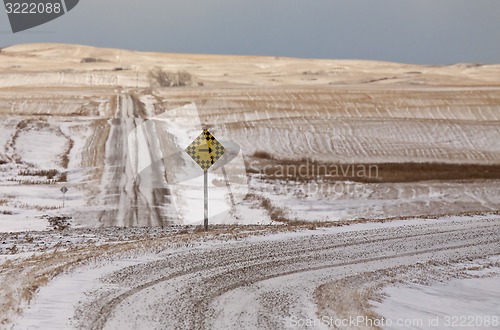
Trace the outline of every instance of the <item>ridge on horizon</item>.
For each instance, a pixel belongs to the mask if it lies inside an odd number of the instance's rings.
[[[460,66],[476,67],[485,66],[493,66],[500,65],[500,61],[496,64],[486,64],[478,62],[460,62],[440,65],[432,64],[420,64],[394,61],[358,58],[315,58],[297,57],[282,55],[254,55],[236,54],[214,53],[198,53],[176,52],[168,52],[148,51],[122,48],[118,48],[71,43],[40,43],[26,43],[12,44],[0,47],[0,50],[7,50],[25,47],[58,47],[77,48],[91,50],[123,52],[160,55],[175,56],[192,56],[207,57],[222,58],[226,57],[230,58],[285,59],[301,61],[328,61],[351,62],[382,63],[386,64],[405,65],[424,67],[437,67]],[[31,52],[41,51],[47,49],[32,49]]]

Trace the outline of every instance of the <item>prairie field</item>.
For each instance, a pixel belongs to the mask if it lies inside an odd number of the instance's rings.
[[[50,329],[130,329],[143,328],[182,329],[289,329],[307,321],[326,329],[323,317],[347,318],[358,315],[371,320],[403,313],[427,316],[426,300],[442,313],[456,312],[435,300],[435,290],[484,314],[498,312],[498,290],[490,290],[483,305],[475,293],[482,283],[494,288],[499,279],[500,139],[500,65],[458,64],[441,67],[354,60],[314,60],[293,58],[150,53],[59,44],[25,44],[0,49],[0,270],[0,279],[13,284],[0,290],[0,327],[23,330],[35,326]],[[227,152],[208,172],[209,218],[212,230],[206,234],[200,226],[203,222],[203,172],[183,150],[206,128],[221,142]],[[400,298],[415,295],[420,305],[403,305]],[[452,279],[452,286],[434,284]]]

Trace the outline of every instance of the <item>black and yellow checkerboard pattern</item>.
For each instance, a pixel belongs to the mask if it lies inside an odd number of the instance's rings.
[[[206,172],[219,159],[224,155],[225,149],[209,131],[205,129],[185,150],[188,155]]]

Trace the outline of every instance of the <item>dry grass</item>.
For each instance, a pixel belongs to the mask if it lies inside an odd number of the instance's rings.
[[[117,109],[119,102],[119,97],[118,95],[114,95],[110,97],[109,102],[108,108],[111,110],[111,115],[115,113],[113,112]]]
[[[194,233],[197,234],[204,233],[205,231],[204,226],[200,225],[198,226],[196,226],[194,230]],[[187,234],[188,233],[183,231],[183,233]]]
[[[140,95],[136,94],[138,93],[131,92],[130,95],[134,104],[134,109],[137,111],[136,116],[143,118],[146,118],[147,116],[147,112],[144,105],[140,100]]]
[[[64,153],[61,158],[61,165],[65,168],[67,169],[69,165],[69,155],[71,151],[74,146],[74,142],[72,139],[68,138],[68,145]]]
[[[42,170],[29,169],[27,170],[23,170],[19,171],[18,176],[35,177],[45,177],[47,180],[35,180],[31,179],[27,180],[13,180],[21,183],[30,184],[43,184],[47,183],[52,184],[58,182],[67,182],[67,175],[65,172],[61,173],[56,169]]]
[[[65,172],[62,173],[61,172],[57,181],[58,182],[67,182],[67,173]]]
[[[275,222],[284,223],[290,221],[286,217],[284,208],[273,205],[271,201],[267,198],[254,194],[248,194],[245,198],[246,200],[250,200],[259,202],[259,207],[265,210],[268,214],[270,219]]]
[[[253,157],[262,159],[266,159],[269,160],[274,159],[272,155],[269,153],[265,151],[259,151],[261,150],[257,151],[253,154]]]
[[[264,175],[265,180],[286,180],[303,182],[315,180],[332,181],[350,181],[366,183],[385,183],[408,182],[430,181],[434,180],[449,181],[481,180],[490,179],[500,179],[500,164],[487,165],[471,164],[420,163],[385,163],[363,164],[327,163],[317,162],[306,159],[297,160],[283,160],[273,159],[269,153],[259,151],[253,155],[252,166],[247,166],[249,173]]]
[[[157,67],[152,69],[148,73],[148,79],[149,77],[151,87],[183,87],[192,85],[192,78],[191,74],[186,71],[170,72],[164,71],[161,67]]]
[[[283,223],[288,221],[285,214],[285,209],[282,207],[278,207],[272,204],[272,203],[269,199],[265,198],[263,198],[261,202],[261,207],[267,211],[271,220],[275,222],[281,222]]]
[[[94,138],[87,141],[84,149],[88,151],[85,156],[82,160],[82,165],[85,167],[89,167],[96,168],[96,172],[101,170],[103,163],[104,165],[105,151],[106,141],[109,135],[110,127],[106,119],[100,119],[92,122],[92,129],[94,133]],[[113,110],[116,105],[116,98],[111,98],[109,107]],[[99,178],[100,176],[97,172],[95,178]]]
[[[390,163],[386,164],[377,164],[379,171],[379,182],[413,182],[418,181],[441,180],[447,181],[456,180],[470,180],[493,179],[500,179],[500,164],[494,165],[459,164],[425,163],[403,163],[399,164]]]
[[[267,198],[253,194],[248,194],[245,199],[255,200],[260,202],[260,207],[267,211],[268,215],[272,222],[281,223],[287,225],[287,226],[312,230],[324,226],[325,222],[313,221],[306,221],[294,219],[289,219],[286,215],[286,211],[285,207],[280,207],[272,204],[271,200]]]
[[[106,61],[108,60],[92,57],[86,57],[81,59],[80,63],[97,63],[108,62],[110,61]]]
[[[19,172],[19,175],[22,176],[34,176],[47,177],[48,180],[53,179],[57,176],[59,172],[58,171],[54,169],[49,169],[51,170],[23,170]]]
[[[49,211],[58,210],[62,208],[62,206],[50,205],[34,205],[26,203],[18,203],[17,205],[16,203],[16,208],[28,210],[32,210],[34,209],[41,212],[44,211]]]
[[[352,317],[363,316],[365,320],[370,320],[374,321],[381,318],[377,314],[372,311],[369,301],[376,291],[376,287],[364,287],[363,278],[359,277],[350,277],[325,285],[319,286],[315,291],[316,300],[318,301],[320,316],[331,317],[333,312],[338,318],[345,319]],[[362,329],[380,329],[377,327],[373,327],[367,326]]]
[[[31,121],[27,120],[22,120],[16,125],[16,129],[18,130],[22,130],[26,128],[27,128],[28,124]]]

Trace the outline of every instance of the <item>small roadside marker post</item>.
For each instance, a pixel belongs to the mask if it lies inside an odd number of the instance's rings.
[[[68,191],[68,188],[64,186],[59,190],[63,193],[63,209],[65,206],[65,195]]]
[[[208,130],[204,129],[202,133],[185,149],[186,153],[197,163],[204,172],[204,227],[205,231],[208,231],[208,169],[219,159],[224,155],[225,149]]]

